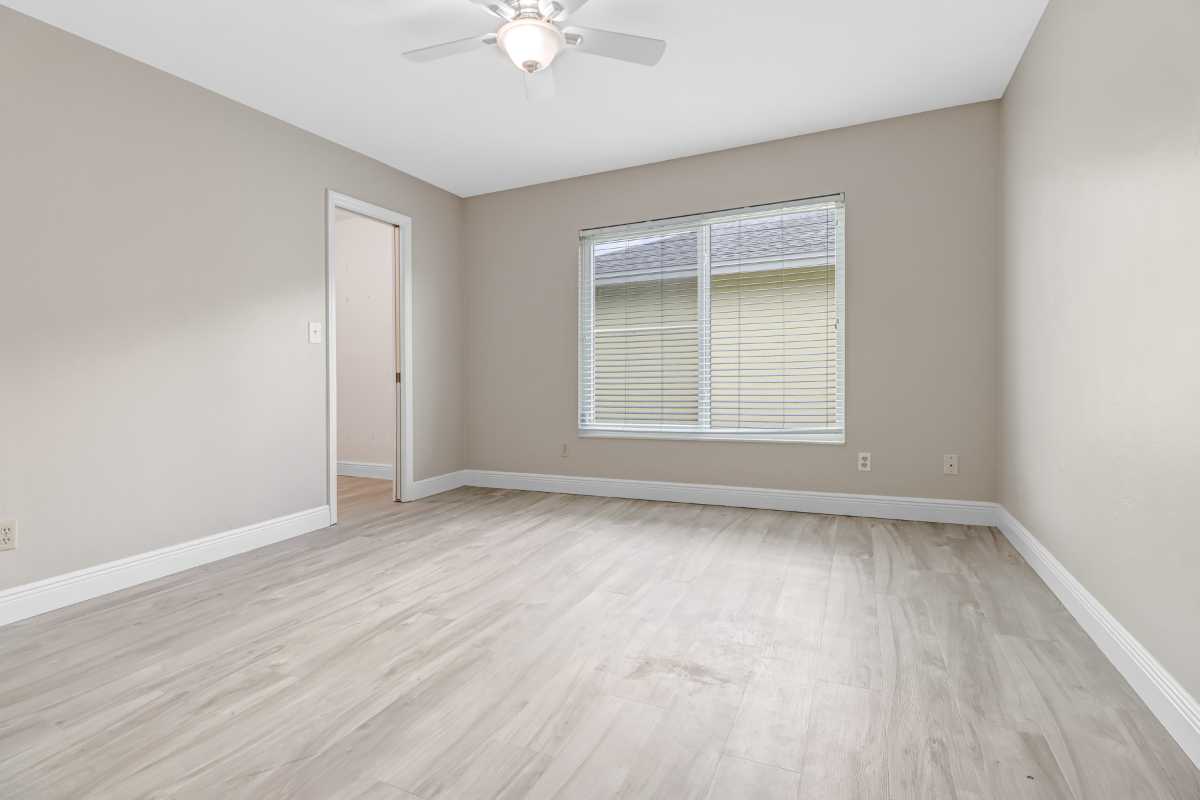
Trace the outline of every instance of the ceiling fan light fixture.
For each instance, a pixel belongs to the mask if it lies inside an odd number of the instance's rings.
[[[497,34],[497,43],[518,69],[531,74],[538,72],[549,66],[566,44],[563,34],[557,27],[540,19],[528,17],[515,19],[502,27]]]

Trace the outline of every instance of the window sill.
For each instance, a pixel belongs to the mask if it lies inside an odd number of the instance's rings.
[[[792,444],[796,443],[844,445],[845,441],[844,431],[826,431],[789,434],[769,433],[744,433],[673,431],[649,431],[626,429],[580,428],[577,435],[581,438],[647,439],[658,440],[742,442],[773,443]]]

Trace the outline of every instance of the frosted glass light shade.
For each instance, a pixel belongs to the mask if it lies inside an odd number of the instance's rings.
[[[535,73],[549,66],[565,45],[563,34],[556,26],[538,19],[524,18],[512,21],[501,28],[497,35],[497,42],[500,47],[518,68],[528,73]]]

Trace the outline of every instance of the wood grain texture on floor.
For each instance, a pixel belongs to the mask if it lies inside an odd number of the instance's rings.
[[[1199,772],[1020,556],[993,529],[511,491],[461,489],[415,503],[393,504],[385,482],[342,477],[340,525],[0,629],[0,798],[312,798],[329,799],[540,798],[1067,798],[1200,798]]]

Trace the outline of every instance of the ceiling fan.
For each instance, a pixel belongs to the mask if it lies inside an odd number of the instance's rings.
[[[666,42],[662,40],[572,25],[562,25],[567,18],[586,4],[589,0],[468,0],[503,22],[497,31],[409,51],[402,55],[413,61],[426,62],[491,46],[497,46],[526,77],[526,92],[530,99],[542,99],[554,95],[553,77],[548,68],[566,50],[576,50],[585,53],[650,66],[657,64],[665,52]]]

